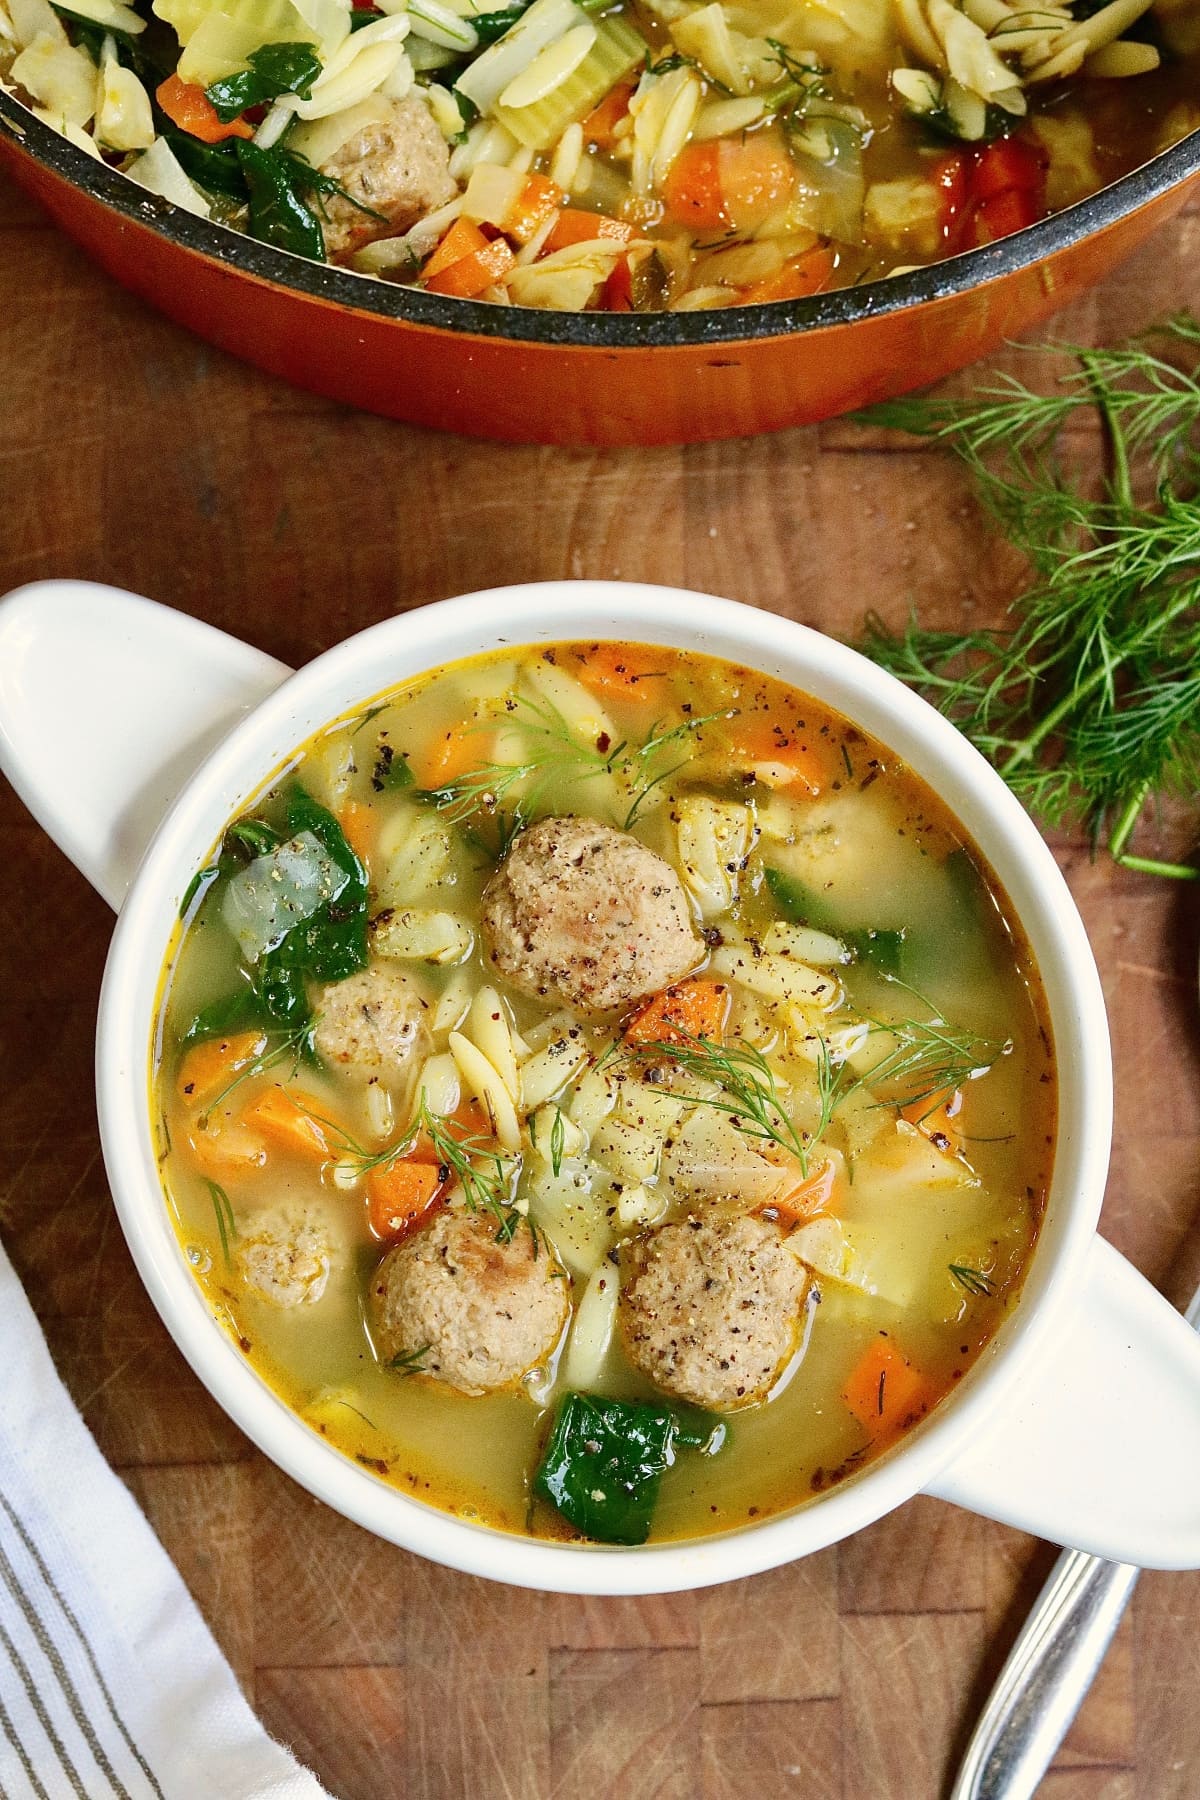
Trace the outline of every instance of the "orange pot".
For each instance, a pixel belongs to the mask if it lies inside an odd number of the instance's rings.
[[[550,313],[449,299],[307,261],[190,215],[101,165],[0,92],[0,162],[105,269],[130,289],[219,347],[299,385],[361,408],[437,428],[506,440],[577,444],[657,444],[747,435],[823,419],[924,385],[991,352],[1077,297],[1183,206],[1200,174],[1200,132],[1091,198],[1004,240],[907,275],[797,301],[685,314]]]

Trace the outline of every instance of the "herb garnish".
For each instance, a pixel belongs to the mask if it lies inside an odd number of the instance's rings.
[[[230,1241],[238,1235],[236,1219],[230,1199],[224,1188],[212,1179],[203,1178],[211,1197],[217,1228],[225,1263],[228,1267],[232,1262]]]
[[[991,1297],[997,1292],[997,1285],[993,1278],[982,1271],[965,1265],[951,1264],[947,1266],[951,1277],[969,1294],[976,1297]]]
[[[413,1350],[399,1353],[388,1361],[386,1367],[397,1370],[405,1376],[411,1376],[425,1371],[425,1360],[432,1346],[429,1342]]]
[[[557,773],[572,781],[584,781],[606,775],[614,775],[626,786],[631,802],[622,822],[625,830],[630,829],[650,794],[681,767],[685,759],[660,767],[663,755],[712,722],[734,716],[737,708],[689,718],[674,726],[657,725],[639,746],[624,740],[615,745],[581,743],[557,708],[550,703],[518,694],[512,702],[515,720],[532,740],[527,758],[517,763],[484,762],[453,780],[422,794],[454,823],[463,823],[480,814],[494,818],[500,826],[500,852],[536,815],[547,784]]]
[[[914,617],[900,634],[869,617],[865,652],[928,698],[976,744],[1030,809],[1051,826],[1077,820],[1126,868],[1181,879],[1197,879],[1200,867],[1133,854],[1130,840],[1148,802],[1171,794],[1194,799],[1200,779],[1200,320],[1184,314],[1119,348],[1070,350],[1076,364],[1045,394],[1006,374],[962,399],[921,398],[884,403],[861,417],[941,441],[966,463],[983,502],[1032,567],[1033,584],[1011,604],[1007,629],[958,632],[923,629]],[[1098,421],[1106,436],[1109,471],[1101,493],[1093,497],[1060,446],[1065,425],[1087,417]]]

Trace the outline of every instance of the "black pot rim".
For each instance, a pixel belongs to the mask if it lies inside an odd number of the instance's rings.
[[[1095,194],[1005,239],[908,273],[803,299],[688,313],[629,314],[548,312],[445,297],[308,260],[194,215],[144,190],[43,123],[12,96],[0,90],[0,129],[28,156],[119,214],[204,257],[279,287],[356,312],[485,339],[592,349],[684,348],[779,338],[851,324],[860,319],[916,308],[1027,269],[1134,214],[1200,172],[1200,130]]]

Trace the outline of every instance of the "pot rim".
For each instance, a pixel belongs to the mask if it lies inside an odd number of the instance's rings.
[[[603,350],[667,348],[694,349],[816,332],[949,299],[984,284],[1011,276],[1112,227],[1200,173],[1200,129],[1094,194],[1006,238],[907,273],[802,299],[698,312],[637,314],[548,312],[444,297],[300,257],[193,214],[144,190],[115,169],[102,164],[39,119],[12,95],[0,89],[0,138],[117,215],[146,227],[162,238],[239,274],[354,312],[409,325],[496,341]]]
[[[332,648],[288,680],[242,720],[186,783],[153,840],[121,910],[103,982],[97,1040],[97,1081],[101,1137],[117,1210],[143,1281],[179,1348],[218,1402],[274,1462],[338,1512],[394,1543],[471,1574],[561,1592],[632,1594],[690,1589],[762,1571],[832,1544],[909,1499],[984,1435],[997,1407],[1062,1317],[1093,1240],[1107,1169],[1112,1084],[1103,996],[1085,930],[1052,853],[1012,793],[955,728],[903,685],[845,645],[805,627],[729,600],[664,588],[608,582],[550,582],[461,597],[390,618]],[[1059,1139],[1046,1218],[1018,1302],[957,1389],[898,1446],[842,1485],[796,1508],[708,1538],[623,1550],[523,1538],[440,1511],[374,1476],[329,1444],[271,1390],[215,1319],[174,1232],[158,1171],[148,1081],[162,965],[186,884],[226,822],[309,736],[420,672],[504,646],[592,637],[679,644],[767,670],[810,690],[887,742],[939,792],[995,868],[1029,937],[1045,988],[1059,1064]]]

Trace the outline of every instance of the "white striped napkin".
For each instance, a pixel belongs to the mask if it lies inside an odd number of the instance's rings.
[[[176,1571],[132,1498],[105,1462],[54,1370],[41,1330],[4,1251],[0,1248],[0,1794],[7,1800],[329,1800],[321,1784],[263,1732]]]

